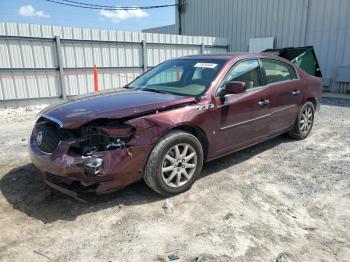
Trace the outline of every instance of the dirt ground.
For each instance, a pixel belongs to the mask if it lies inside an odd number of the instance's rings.
[[[165,213],[162,207],[165,199],[154,193],[141,182],[116,193],[102,196],[86,195],[87,205],[49,189],[41,180],[39,173],[30,163],[26,151],[27,138],[34,122],[33,113],[36,109],[15,121],[17,110],[0,110],[0,143],[2,151],[0,158],[0,261],[169,261],[169,256],[174,255],[183,261],[350,261],[350,100],[325,100],[321,109],[310,137],[303,141],[294,141],[283,136],[206,164],[201,177],[187,193],[170,198],[175,207],[172,214]]]

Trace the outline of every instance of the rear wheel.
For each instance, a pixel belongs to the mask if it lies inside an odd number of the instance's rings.
[[[155,191],[163,195],[173,195],[181,193],[189,189],[192,185],[201,171],[203,163],[203,150],[201,144],[196,137],[188,133],[181,131],[175,131],[168,134],[157,143],[150,155],[145,171],[144,180],[149,187]]]
[[[300,140],[304,139],[308,136],[312,129],[314,121],[314,114],[315,110],[314,106],[312,102],[306,102],[302,107],[299,112],[298,116],[295,122],[293,129],[289,132],[288,131],[288,135],[292,138]]]

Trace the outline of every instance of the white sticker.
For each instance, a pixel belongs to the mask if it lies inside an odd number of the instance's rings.
[[[214,69],[217,65],[218,64],[212,63],[196,63],[194,67],[203,68],[209,68]]]

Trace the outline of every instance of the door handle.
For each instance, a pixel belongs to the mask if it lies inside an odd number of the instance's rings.
[[[266,105],[270,103],[270,100],[264,99],[266,100],[262,100],[257,103],[261,106]]]
[[[300,90],[294,90],[292,93],[292,95],[299,95],[300,94]]]

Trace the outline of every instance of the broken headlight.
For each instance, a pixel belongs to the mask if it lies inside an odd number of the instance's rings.
[[[88,176],[101,175],[103,171],[103,159],[99,158],[97,158],[93,160],[88,162],[89,163],[84,164],[83,169],[84,167],[85,174]]]
[[[108,120],[102,121],[101,120],[98,122],[91,123],[88,125],[80,128],[80,132],[79,139],[71,146],[70,151],[71,154],[76,154],[84,156],[88,156],[93,154],[94,152],[103,151],[114,150],[120,148],[127,148],[127,143],[132,137],[135,131],[133,127],[129,125]]]

